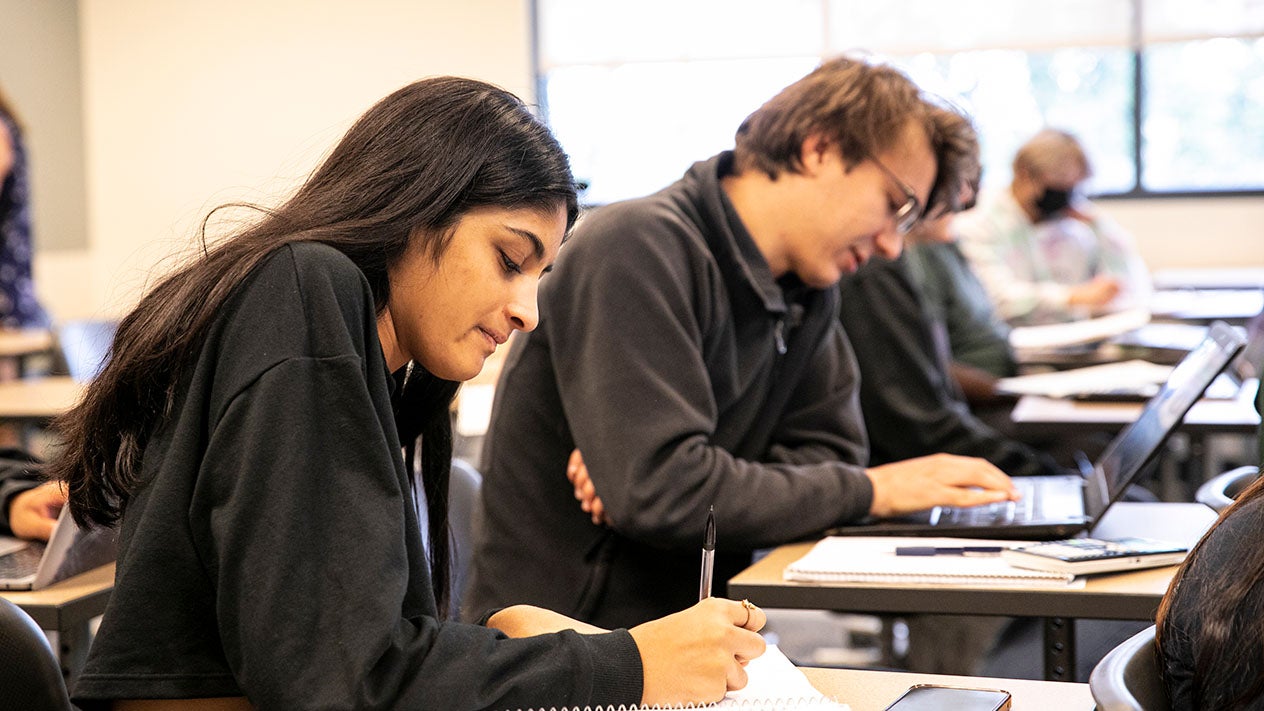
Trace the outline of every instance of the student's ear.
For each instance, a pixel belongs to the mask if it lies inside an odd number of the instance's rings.
[[[834,147],[832,142],[821,134],[812,134],[805,139],[801,147],[800,161],[803,167],[803,173],[808,176],[815,176],[830,158]]]

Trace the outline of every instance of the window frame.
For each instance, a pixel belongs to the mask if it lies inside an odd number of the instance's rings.
[[[1133,186],[1128,190],[1095,193],[1092,198],[1106,200],[1218,198],[1233,197],[1264,197],[1264,188],[1197,190],[1157,190],[1144,188],[1142,177],[1145,166],[1143,136],[1144,109],[1146,97],[1145,74],[1146,49],[1149,43],[1145,41],[1143,10],[1145,0],[1129,0],[1131,15],[1128,50],[1133,60],[1131,130],[1132,144]],[[547,94],[547,81],[541,59],[540,0],[528,0],[530,64],[538,109],[543,120],[549,122],[549,110]],[[1221,35],[1233,38],[1257,38],[1256,34],[1243,33]],[[833,53],[828,45],[822,59]],[[953,51],[969,51],[974,48],[959,48]],[[1016,51],[1028,51],[1015,46]],[[1191,42],[1199,37],[1188,37]]]

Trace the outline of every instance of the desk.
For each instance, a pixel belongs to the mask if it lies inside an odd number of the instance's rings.
[[[1165,458],[1161,459],[1159,479],[1163,488],[1162,495],[1164,499],[1189,500],[1196,486],[1222,472],[1222,465],[1211,453],[1210,438],[1221,435],[1255,438],[1262,420],[1255,404],[1259,381],[1253,378],[1245,381],[1234,399],[1200,399],[1188,412],[1168,445]],[[1102,432],[1117,432],[1136,420],[1145,403],[1090,402],[1025,395],[1017,402],[1010,415],[1017,438],[1025,437]],[[1195,468],[1186,475],[1180,473],[1187,464]]]
[[[0,420],[28,424],[37,424],[49,421],[74,405],[83,392],[84,386],[66,375],[44,377],[0,382]]]
[[[1020,373],[1037,372],[1050,369],[1057,370],[1066,370],[1122,361],[1132,357],[1139,357],[1150,360],[1144,356],[1135,356],[1126,351],[1122,346],[1109,342],[1051,349],[1025,350],[1016,350],[1014,355]]]
[[[88,624],[91,619],[103,613],[113,587],[115,568],[113,563],[61,581],[38,591],[3,591],[0,595],[19,606],[44,630],[57,633],[55,643],[67,683],[71,685],[85,663],[90,639]]]
[[[1076,618],[1132,620],[1153,620],[1176,566],[1088,577],[1085,588],[1060,589],[1044,588],[997,588],[929,585],[823,584],[784,581],[784,568],[808,552],[814,542],[782,545],[728,582],[728,597],[735,599],[747,598],[764,607],[832,610],[866,613],[932,613],[1045,618],[1046,679],[1062,680],[1075,669],[1073,623]],[[1215,512],[1202,504],[1121,502],[1112,506],[1092,534],[1101,537],[1141,536],[1190,544],[1196,542],[1216,518]]]
[[[1264,310],[1264,290],[1254,289],[1176,289],[1155,292],[1149,302],[1150,313],[1155,320],[1206,324],[1216,320],[1222,320],[1235,325],[1242,325]]]
[[[809,667],[800,669],[811,683],[822,693],[849,705],[852,711],[882,711],[911,685],[918,684],[932,684],[1003,689],[1012,693],[1012,708],[1018,711],[1073,711],[1094,709],[1094,704],[1088,684],[927,674],[886,671],[814,668]]]
[[[49,352],[53,347],[54,343],[53,334],[48,329],[0,329],[0,358],[10,358],[16,360],[18,377],[25,375],[27,359],[31,356]]]
[[[1247,289],[1251,288],[1264,289],[1264,266],[1258,267],[1189,268],[1162,269],[1155,272],[1152,280],[1155,289],[1178,289],[1183,288],[1206,289]]]
[[[1033,433],[1047,434],[1051,432],[1117,431],[1136,420],[1145,403],[1091,402],[1033,396],[1022,396],[1010,414],[1020,436]],[[1203,398],[1193,405],[1180,426],[1180,430],[1196,434],[1255,434],[1261,423],[1260,415],[1255,409],[1254,403],[1259,383],[1255,378],[1244,382],[1235,398],[1216,400]]]

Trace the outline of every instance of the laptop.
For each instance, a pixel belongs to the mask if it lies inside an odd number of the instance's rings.
[[[1204,391],[1246,345],[1242,333],[1220,321],[1210,325],[1206,337],[1176,366],[1157,394],[1147,402],[1137,419],[1118,434],[1095,463],[1082,460],[1079,475],[1014,477],[1013,482],[1022,494],[1021,501],[960,508],[938,507],[917,514],[832,529],[830,535],[922,535],[1022,539],[1062,539],[1092,528],[1143,472]]]
[[[0,536],[0,590],[38,590],[61,580],[114,561],[117,555],[116,530],[99,526],[87,532],[80,530],[71,517],[68,507],[63,507],[49,541],[45,543]]]

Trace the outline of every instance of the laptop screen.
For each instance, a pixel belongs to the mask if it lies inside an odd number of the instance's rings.
[[[1210,327],[1205,339],[1174,368],[1168,380],[1154,397],[1148,401],[1138,418],[1116,437],[1097,462],[1109,487],[1109,498],[1113,502],[1120,496],[1138,472],[1158,450],[1163,441],[1180,423],[1189,409],[1198,401],[1207,387],[1243,347],[1245,340],[1236,330],[1220,321]]]

